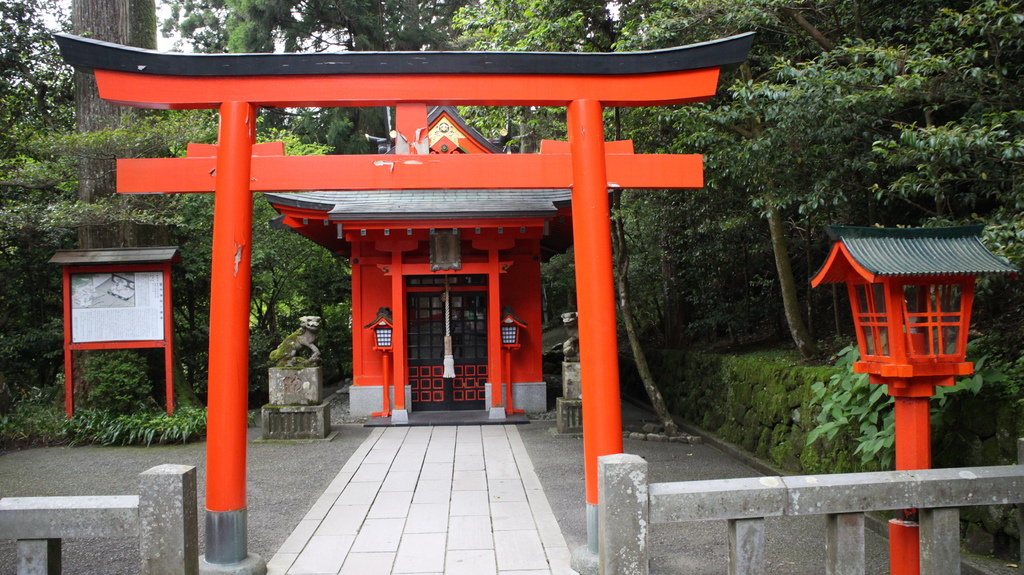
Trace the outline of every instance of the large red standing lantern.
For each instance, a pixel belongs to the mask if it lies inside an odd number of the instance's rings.
[[[811,284],[846,282],[849,294],[861,359],[854,364],[854,372],[869,374],[870,383],[887,385],[887,393],[895,398],[896,470],[926,469],[931,467],[930,424],[930,401],[936,386],[953,385],[955,377],[972,373],[974,364],[966,361],[966,348],[976,277],[985,273],[1015,276],[1018,269],[990,253],[979,240],[983,225],[946,228],[895,228],[825,227],[829,235],[835,242],[827,261],[812,280]],[[898,518],[890,521],[890,566],[892,575],[916,575],[919,571],[919,542],[915,510],[902,510]]]

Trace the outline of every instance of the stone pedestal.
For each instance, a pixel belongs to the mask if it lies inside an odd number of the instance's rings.
[[[318,367],[299,369],[277,368],[269,368],[269,389],[270,403],[262,407],[262,438],[266,440],[289,439],[324,439],[330,431],[330,414],[329,403],[323,401],[322,369]]]
[[[557,429],[559,433],[582,433],[583,429],[582,404],[582,400],[574,399],[556,398],[556,417]]]
[[[582,388],[580,374],[580,363],[577,361],[567,361],[562,363],[563,398],[573,400],[578,400],[582,398]]]
[[[563,361],[562,366],[562,376],[563,390],[561,398],[556,399],[556,415],[557,429],[559,433],[582,433],[582,388],[580,374],[580,363],[576,361]]]
[[[265,405],[262,409],[262,438],[266,440],[299,439],[324,439],[330,431],[330,412],[329,403],[325,402],[319,405],[310,406]]]
[[[319,405],[323,400],[322,368],[318,367],[301,369],[273,368],[268,369],[269,391],[269,405]]]

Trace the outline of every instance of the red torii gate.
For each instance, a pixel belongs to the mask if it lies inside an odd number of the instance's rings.
[[[215,192],[212,266],[207,465],[206,564],[256,573],[262,560],[247,553],[246,518],[246,432],[252,207],[252,191],[446,188],[457,181],[460,188],[572,188],[573,231],[579,257],[576,262],[582,376],[588,532],[591,550],[597,552],[597,456],[622,452],[621,421],[608,194],[608,188],[690,188],[703,186],[702,158],[698,155],[637,155],[605,151],[602,108],[678,104],[706,100],[715,94],[720,70],[744,62],[753,34],[660,51],[607,54],[444,52],[187,55],[153,52],[62,34],[57,39],[66,63],[94,70],[101,98],[116,104],[153,109],[219,109],[219,141],[211,157],[118,160],[118,193]],[[398,106],[400,112],[424,105],[567,106],[568,145],[557,153],[526,155],[428,155],[284,156],[280,146],[255,146],[255,112],[262,107]],[[415,143],[426,124],[399,121],[399,136]]]

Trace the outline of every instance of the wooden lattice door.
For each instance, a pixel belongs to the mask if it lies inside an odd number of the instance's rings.
[[[476,410],[485,408],[485,383],[488,379],[487,356],[487,292],[451,290],[451,303],[448,315],[453,347],[455,378],[442,378],[446,313],[442,288],[438,291],[409,293],[407,298],[408,310],[408,381],[412,395],[412,411]]]

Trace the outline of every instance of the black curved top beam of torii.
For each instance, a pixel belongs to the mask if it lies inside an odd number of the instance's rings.
[[[686,103],[705,100],[715,93],[720,71],[743,63],[753,40],[752,32],[719,40],[655,51],[610,53],[453,52],[372,52],[225,54],[175,54],[139,49],[63,34],[56,35],[63,57],[69,64],[95,72],[101,97],[113,103],[146,108],[167,109],[215,108],[225,101],[245,101],[263,107],[391,106],[406,103],[445,105],[519,106],[528,105],[564,106],[575,100],[597,100],[605,106],[643,106]]]
[[[296,53],[187,54],[160,52],[119,45],[62,33],[55,36],[65,62],[77,67],[120,71],[151,75],[192,76],[275,76],[353,74],[387,75],[408,74],[638,75],[716,67],[729,70],[745,61],[753,39],[753,32],[681,47],[650,51],[607,53],[441,51],[437,52],[352,52]]]

